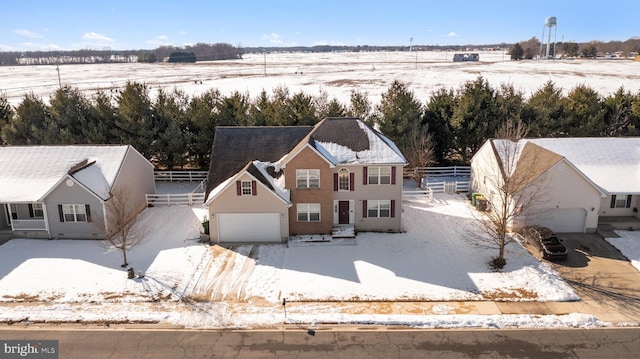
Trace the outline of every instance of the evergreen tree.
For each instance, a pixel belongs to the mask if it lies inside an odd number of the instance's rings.
[[[237,91],[235,91],[229,96],[222,97],[216,104],[216,125],[225,126],[246,126],[251,122],[249,118],[250,114],[251,102],[248,94],[241,93]]]
[[[512,48],[510,52],[510,56],[511,60],[519,60],[523,59],[524,55],[524,50],[520,44],[518,43],[516,43]]]
[[[453,116],[453,112],[456,105],[456,100],[453,90],[449,90],[441,88],[432,95],[427,103],[422,121],[423,125],[427,126],[432,137],[434,157],[434,161],[438,163],[442,163],[446,161],[449,154],[454,146],[453,139],[453,135],[451,127],[451,120]]]
[[[419,127],[422,118],[423,112],[422,104],[416,99],[412,91],[409,90],[405,84],[399,81],[395,80],[386,92],[382,94],[381,101],[377,109],[379,116],[377,123],[381,132],[401,148],[406,145],[410,131]]]
[[[4,139],[4,135],[3,133],[5,129],[11,121],[13,116],[13,109],[9,103],[5,93],[0,93],[0,145],[3,145],[7,143]]]
[[[194,158],[198,167],[203,169],[208,168],[210,155],[215,133],[215,129],[217,125],[216,120],[217,104],[221,99],[222,96],[218,90],[211,90],[191,99],[187,110],[188,126],[192,135],[191,137],[192,141],[188,146],[189,151]]]
[[[366,92],[361,92],[357,90],[352,90],[350,97],[350,103],[349,107],[347,111],[347,116],[361,119],[364,122],[371,126],[375,125],[375,116],[373,113],[373,107],[370,101]]]
[[[564,98],[561,88],[556,87],[553,81],[549,80],[545,85],[532,94],[525,106],[522,117],[529,130],[529,135],[535,137],[556,137],[565,135],[565,129],[561,127],[561,120],[564,116]]]
[[[152,104],[148,93],[149,89],[146,84],[128,81],[123,89],[119,94],[117,98],[117,113],[116,126],[119,139],[121,143],[133,145],[137,150],[147,158],[151,158],[153,153],[152,144],[157,135],[156,123],[152,109]]]
[[[604,112],[599,94],[594,90],[586,85],[582,84],[573,88],[569,93],[565,99],[566,106],[565,117],[562,123],[562,127],[566,129],[568,135],[572,137],[583,137],[600,136],[603,132],[605,128],[604,117]]]
[[[93,144],[99,144],[122,143],[117,136],[116,126],[117,118],[116,109],[113,105],[111,95],[103,91],[98,91],[93,98],[86,118],[86,122],[81,130],[86,143]]]
[[[288,98],[287,105],[285,113],[286,114],[285,125],[292,125],[297,126],[301,125],[306,126],[315,125],[319,120],[316,116],[316,109],[313,97],[301,91]]]
[[[190,141],[186,121],[186,106],[188,102],[188,98],[183,92],[176,90],[170,93],[160,89],[153,105],[153,110],[155,119],[157,126],[158,136],[152,146],[154,156],[157,160],[159,165],[164,168],[172,169],[176,166],[182,166],[186,163],[186,158],[187,153],[186,146]]]
[[[499,112],[495,92],[483,77],[479,76],[476,80],[466,82],[462,87],[457,95],[457,105],[454,109],[451,125],[456,141],[456,147],[464,163],[468,162],[471,157],[480,147],[483,143],[495,133],[499,125]]]
[[[44,142],[45,136],[45,129],[51,124],[51,118],[46,105],[41,98],[37,97],[32,93],[28,93],[24,98],[21,103],[17,106],[15,114],[4,128],[3,134],[5,142],[12,145],[32,145],[47,144]]]
[[[619,136],[637,136],[639,133],[639,117],[633,113],[634,96],[628,91],[624,91],[624,87],[620,87],[615,93],[604,99],[603,103],[605,122],[605,128],[603,135],[612,137]]]
[[[45,138],[44,142],[48,144],[73,144],[88,143],[83,135],[83,128],[87,123],[87,118],[90,106],[88,101],[77,88],[71,88],[66,86],[56,90],[50,102],[49,108],[51,116],[51,123],[45,130]]]

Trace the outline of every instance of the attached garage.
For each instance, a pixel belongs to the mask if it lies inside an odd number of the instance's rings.
[[[221,213],[217,215],[218,235],[218,241],[227,243],[232,242],[281,242],[281,236],[280,213]]]
[[[547,209],[536,221],[535,223],[549,228],[555,232],[560,233],[585,233],[587,213],[585,209]]]

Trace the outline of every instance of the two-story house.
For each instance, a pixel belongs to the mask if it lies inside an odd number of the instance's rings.
[[[408,162],[392,141],[357,118],[326,118],[315,126],[281,127],[217,127],[212,149],[205,204],[209,207],[210,234],[213,242],[285,242],[292,235],[329,234],[337,227],[350,227],[357,231],[401,232],[402,169]]]

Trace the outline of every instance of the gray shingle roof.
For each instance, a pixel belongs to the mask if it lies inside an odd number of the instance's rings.
[[[220,184],[241,170],[250,162],[256,160],[267,162],[276,162],[293,149],[314,128],[310,126],[280,127],[225,127],[221,126],[216,129],[212,150],[206,191],[207,195]]]

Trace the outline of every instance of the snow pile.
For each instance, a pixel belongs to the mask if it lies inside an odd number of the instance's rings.
[[[620,238],[606,238],[606,240],[618,249],[624,256],[628,258],[633,266],[640,271],[640,231],[629,231],[617,230],[614,232],[620,236]]]

